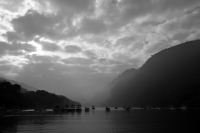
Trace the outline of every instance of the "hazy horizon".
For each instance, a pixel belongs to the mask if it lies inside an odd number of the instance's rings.
[[[128,69],[135,68],[140,68],[150,56],[162,50],[179,44],[187,41],[200,39],[200,0],[131,0],[39,0],[2,0],[0,3],[0,77],[3,77],[32,86],[39,89],[48,91],[59,95],[63,95],[73,100],[78,100],[85,101],[91,99],[95,93],[103,88],[123,72]]]

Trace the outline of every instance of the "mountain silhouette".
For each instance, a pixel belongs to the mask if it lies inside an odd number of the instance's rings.
[[[19,84],[21,87],[21,93],[24,93],[28,91],[37,91],[38,89],[34,87],[27,85],[23,83],[12,80],[4,78],[5,77],[0,77],[0,80],[5,80],[11,83],[12,84]]]
[[[43,90],[32,91],[28,91],[28,90],[21,87],[21,85],[30,87],[29,86],[24,84],[16,84],[18,82],[11,80],[13,82],[10,82],[10,80],[6,80],[5,78],[0,78],[0,110],[2,106],[8,109],[18,109],[37,108],[53,108],[58,105],[61,106],[69,105],[73,105],[77,106],[81,104],[80,103],[75,101],[73,101],[64,96],[60,95],[53,94]]]
[[[166,49],[157,53],[147,60],[144,65],[137,70],[132,69],[122,74],[125,78],[129,74],[130,79],[123,78],[121,81],[110,90],[110,98],[101,103],[101,105],[106,106],[138,106],[142,105],[151,106],[179,106],[183,105],[192,106],[200,106],[200,40],[187,42],[167,49]],[[135,73],[131,73],[132,70]]]
[[[137,69],[129,69],[131,70],[127,70],[125,71],[116,78],[110,83],[101,90],[97,92],[87,105],[91,105],[89,106],[94,105],[99,106],[103,105],[101,103],[109,99],[113,90],[114,90],[113,88],[117,88],[117,86],[124,86],[133,76],[136,70]],[[115,91],[117,91],[117,89],[115,89]]]

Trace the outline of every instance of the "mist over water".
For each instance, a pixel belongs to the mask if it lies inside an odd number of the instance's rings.
[[[110,112],[105,112],[105,108],[97,108],[88,112],[83,111],[79,113],[76,112],[74,113],[52,114],[54,113],[43,115],[37,115],[15,116],[10,116],[1,118],[1,127],[2,133],[33,133],[44,132],[53,133],[57,132],[58,133],[66,132],[73,133],[71,132],[82,133],[123,133],[139,133],[143,132],[147,133],[154,132],[182,132],[180,133],[196,132],[200,131],[200,126],[199,128],[200,120],[200,109],[189,109],[184,110],[178,109],[174,110],[168,109],[161,110],[153,109],[151,110],[133,109],[128,112],[122,109],[116,110],[112,108]]]

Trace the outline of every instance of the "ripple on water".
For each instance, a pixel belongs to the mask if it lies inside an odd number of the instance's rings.
[[[0,127],[3,133],[41,133],[45,132],[52,133],[109,133],[128,133],[137,132],[135,133],[142,132],[195,132],[200,131],[200,126],[199,128],[200,120],[200,110],[190,110],[186,111],[178,110],[138,110],[140,109],[134,110],[134,109],[127,112],[123,110],[112,110],[109,112],[105,112],[105,110],[101,110],[95,109],[94,111],[77,113],[53,114],[37,115],[17,116],[7,117],[1,118],[0,122],[1,126]]]

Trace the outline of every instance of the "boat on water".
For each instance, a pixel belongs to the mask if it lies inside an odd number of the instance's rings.
[[[81,105],[78,105],[78,108],[74,109],[78,112],[82,111]]]
[[[118,109],[118,107],[115,107],[115,109]]]
[[[74,105],[70,105],[72,106],[70,108],[67,104],[65,108],[63,107],[55,106],[57,107],[53,108],[53,112],[76,112],[74,111],[78,112],[82,111],[81,105],[78,105],[78,107],[76,109]]]
[[[183,105],[179,108],[182,109],[186,109],[187,107]]]
[[[110,111],[110,108],[108,107],[105,108],[106,111]]]
[[[85,107],[85,111],[88,112],[89,110],[89,108],[87,107]]]
[[[92,110],[95,110],[95,108],[96,107],[92,106]]]
[[[126,107],[125,110],[128,111],[132,108],[130,107]]]

